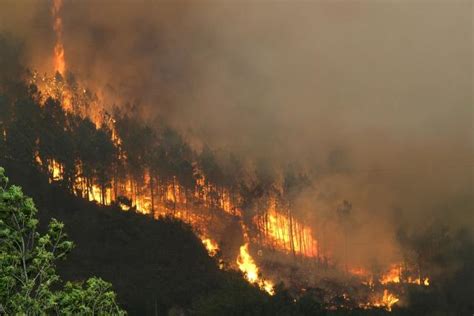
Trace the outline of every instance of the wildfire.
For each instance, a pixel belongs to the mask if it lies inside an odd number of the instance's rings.
[[[402,280],[401,281],[402,271],[402,265],[400,264],[394,264],[386,274],[382,275],[383,276],[379,280],[381,284],[396,283],[401,283],[402,281],[406,283],[413,284],[428,286],[430,285],[429,278],[423,278],[419,276],[415,278],[415,277],[410,276],[406,277]]]
[[[265,242],[268,246],[288,253],[292,252],[296,255],[302,255],[306,257],[315,257],[318,255],[317,240],[313,239],[312,231],[309,227],[282,211],[277,209],[275,200],[274,199],[270,201],[270,205],[266,212],[266,216],[256,216],[253,221],[266,232],[268,238]]]
[[[202,239],[202,242],[206,248],[210,256],[212,257],[216,256],[219,250],[219,247],[217,243],[209,238],[204,238],[206,239]]]
[[[399,301],[399,297],[398,299],[394,294],[390,293],[386,288],[383,293],[383,296],[381,300],[377,302],[373,303],[373,306],[378,307],[383,307],[389,311],[393,310],[392,309],[392,306]]]
[[[267,280],[262,279],[259,275],[259,269],[255,263],[254,259],[252,257],[249,252],[249,243],[246,243],[240,247],[240,252],[236,262],[239,268],[244,274],[246,279],[251,283],[258,283],[261,288],[271,295],[274,295],[273,283]]]
[[[51,176],[50,181],[50,182],[54,181],[58,181],[63,179],[63,169],[62,165],[53,159],[54,160],[51,160],[48,166],[49,172]]]
[[[55,32],[56,36],[56,41],[54,49],[54,60],[53,60],[55,72],[59,73],[63,78],[65,77],[66,69],[65,51],[62,39],[63,35],[62,24],[62,19],[60,15],[60,11],[63,4],[62,0],[53,0],[51,12],[53,17],[53,28]],[[62,99],[64,108],[71,111],[72,101],[72,96],[70,91],[66,89],[63,89],[62,94]]]
[[[379,280],[381,284],[394,283],[400,283],[401,267],[402,266],[396,265],[392,265],[388,273],[384,274]]]
[[[359,304],[359,307],[365,309],[370,309],[375,307],[379,308],[383,308],[390,312],[392,309],[393,305],[395,305],[400,300],[397,296],[392,293],[391,293],[386,289],[384,289],[383,294],[381,297],[379,296],[372,300],[371,302]]]
[[[207,208],[220,211],[240,219],[245,242],[240,248],[235,264],[244,274],[246,280],[257,285],[271,295],[274,295],[273,282],[264,279],[256,263],[249,250],[250,242],[257,242],[262,246],[305,257],[313,258],[318,256],[318,242],[313,236],[313,231],[300,220],[294,218],[286,206],[277,205],[276,198],[270,200],[269,206],[262,212],[258,212],[252,219],[261,237],[258,241],[249,238],[250,234],[242,219],[243,210],[238,208],[240,196],[227,188],[217,186],[209,182],[196,166],[197,179],[195,188],[191,192],[180,184],[177,177],[168,182],[159,182],[159,175],[153,175],[150,170],[145,170],[141,179],[128,175],[116,178],[106,185],[98,185],[99,181],[94,176],[87,178],[84,175],[81,162],[77,162],[76,171],[77,176],[73,183],[73,191],[77,196],[106,205],[116,203],[124,211],[133,210],[143,214],[148,214],[155,218],[164,215],[180,219],[192,225],[196,232],[205,232],[205,234],[197,233],[210,256],[215,257],[220,249],[216,241],[209,237],[208,220],[192,208],[193,202]],[[51,11],[54,22],[53,26],[56,36],[53,59],[56,76],[51,79],[43,78],[41,89],[46,95],[60,99],[65,110],[89,117],[95,124],[98,130],[104,123],[112,132],[112,139],[119,152],[119,160],[127,161],[126,154],[121,151],[122,142],[117,132],[114,119],[103,112],[97,100],[94,106],[90,107],[91,101],[86,89],[71,88],[64,79],[67,69],[63,39],[63,26],[60,14],[63,4],[63,0],[53,0]],[[42,161],[37,154],[37,163],[50,173],[50,181],[61,181],[66,177],[63,165],[54,159]],[[366,303],[364,307],[383,307],[390,311],[393,305],[400,299],[386,289],[373,303]],[[392,265],[389,271],[379,279],[381,284],[401,283],[401,265]],[[364,269],[352,269],[351,273],[360,277],[370,277],[366,283],[372,287],[375,278]],[[403,282],[429,286],[429,278],[409,278]],[[89,110],[79,110],[86,104]]]
[[[60,73],[63,77],[66,70],[66,66],[64,48],[62,41],[62,19],[59,13],[61,9],[62,5],[62,0],[53,0],[52,9],[52,13],[54,21],[53,22],[53,27],[56,34],[56,43],[54,49],[54,63],[55,71]]]
[[[423,278],[425,279],[419,278],[421,277],[415,278],[409,277],[408,279],[408,283],[420,285],[428,286],[430,285],[429,278]]]

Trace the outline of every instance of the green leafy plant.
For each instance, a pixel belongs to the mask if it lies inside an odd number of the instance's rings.
[[[64,259],[74,246],[64,231],[64,224],[54,219],[50,221],[47,231],[42,235],[37,231],[38,221],[36,217],[37,211],[31,198],[24,195],[20,187],[8,184],[8,179],[5,175],[4,169],[0,167],[0,314],[19,314],[23,315],[56,314],[107,315],[114,314],[121,315],[125,314],[116,303],[116,295],[112,290],[110,284],[98,278],[92,278],[83,283],[68,283],[61,289],[61,281],[55,269],[55,260]]]

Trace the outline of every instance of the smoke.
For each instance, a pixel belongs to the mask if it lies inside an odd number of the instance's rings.
[[[200,1],[94,1],[65,1],[62,11],[64,47],[69,70],[78,78],[98,91],[110,107],[130,102],[139,105],[142,115],[150,120],[159,118],[178,129],[198,148],[204,144],[234,152],[250,160],[263,159],[273,166],[282,167],[295,161],[312,175],[314,186],[300,196],[297,205],[300,218],[312,224],[315,231],[323,225],[342,227],[336,211],[343,199],[353,204],[348,225],[351,257],[355,262],[369,258],[398,256],[396,233],[399,227],[415,230],[437,219],[453,227],[465,227],[473,233],[473,162],[472,1],[407,2],[345,1],[340,2]],[[54,40],[49,2],[32,1],[6,1],[0,14],[0,30],[12,33],[24,42],[25,54],[32,68],[49,72]],[[340,235],[323,237],[333,243],[336,254],[343,247]]]

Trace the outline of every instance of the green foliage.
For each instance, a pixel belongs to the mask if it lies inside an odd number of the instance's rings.
[[[84,283],[77,283],[67,282],[64,288],[63,295],[59,298],[58,303],[59,308],[62,314],[83,315],[120,315],[124,314],[115,303],[116,295],[112,290],[111,284],[104,281],[99,278],[90,278]]]
[[[115,294],[110,290],[111,285],[101,280],[93,278],[88,280],[84,289],[81,285],[67,283],[63,290],[56,290],[61,283],[55,268],[55,261],[64,258],[73,247],[73,243],[67,239],[64,229],[64,224],[56,220],[52,219],[45,234],[41,235],[37,230],[38,223],[37,216],[37,211],[31,198],[24,195],[20,187],[8,185],[8,179],[4,173],[4,169],[0,167],[0,313],[33,315],[49,313],[68,314],[79,312],[83,314],[102,314],[107,313],[124,314],[115,303]]]

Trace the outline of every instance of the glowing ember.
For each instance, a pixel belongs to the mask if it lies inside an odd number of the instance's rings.
[[[273,285],[270,281],[259,278],[259,270],[254,260],[251,256],[248,249],[249,244],[246,243],[240,247],[240,253],[237,259],[237,264],[240,270],[244,273],[245,277],[249,282],[254,283],[258,283],[261,288],[271,295],[274,295]]]

